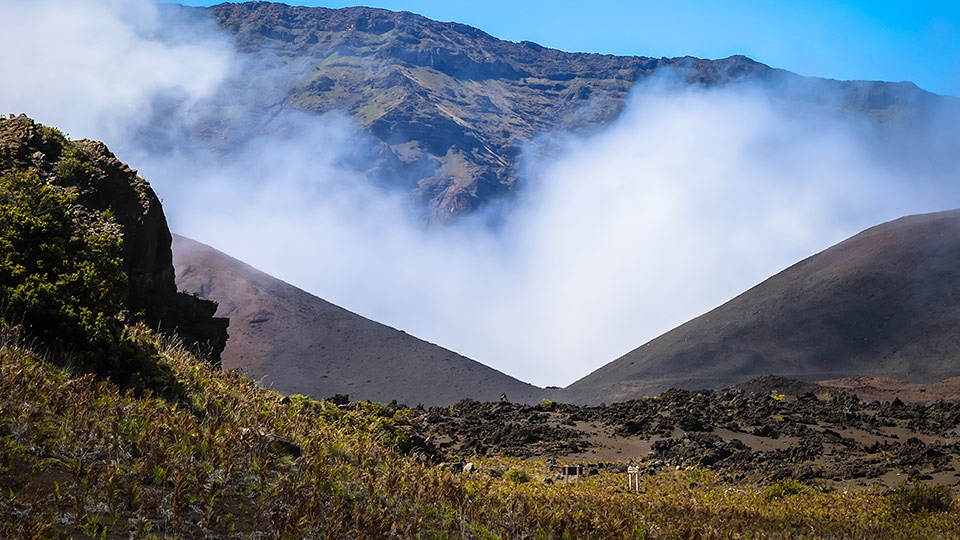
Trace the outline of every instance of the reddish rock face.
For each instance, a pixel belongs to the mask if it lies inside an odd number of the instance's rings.
[[[176,235],[173,243],[178,287],[218,301],[220,315],[231,319],[231,337],[223,355],[223,368],[238,369],[245,375],[283,393],[301,393],[320,399],[341,395],[353,400],[396,401],[410,405],[449,405],[462,399],[495,400],[504,393],[514,402],[537,403],[543,390],[448,350],[350,312],[259,271],[210,247]]]

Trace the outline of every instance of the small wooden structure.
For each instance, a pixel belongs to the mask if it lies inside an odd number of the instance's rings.
[[[638,494],[640,491],[639,481],[640,479],[640,468],[634,465],[630,465],[627,469],[628,479],[628,487],[635,490]]]
[[[583,473],[583,465],[566,465],[562,467],[562,473],[564,478],[565,484],[568,484],[571,477],[576,481],[577,485],[580,485],[580,478]]]

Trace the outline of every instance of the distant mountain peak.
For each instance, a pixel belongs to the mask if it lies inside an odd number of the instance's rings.
[[[283,92],[264,105],[263,129],[269,129],[269,122],[279,111],[344,112],[372,136],[382,149],[358,160],[366,171],[371,166],[385,182],[410,192],[433,221],[448,221],[517,190],[524,146],[545,133],[571,132],[603,125],[619,117],[637,83],[665,70],[673,72],[680,83],[707,86],[750,82],[769,86],[776,99],[791,100],[808,107],[822,107],[802,89],[813,81],[773,68],[739,54],[714,61],[691,57],[658,58],[563,52],[526,41],[517,43],[498,39],[478,29],[459,23],[434,21],[412,13],[361,7],[334,9],[300,7],[271,3],[220,4],[207,11],[235,40],[238,50],[247,55],[249,70],[277,72]],[[837,107],[865,112],[905,101],[897,96],[918,92],[910,88],[880,84],[865,92],[858,84],[817,81],[850,97]],[[247,78],[239,77],[235,84],[242,85]]]

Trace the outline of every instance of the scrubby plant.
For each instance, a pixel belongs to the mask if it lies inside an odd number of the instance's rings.
[[[515,484],[519,484],[529,482],[531,478],[529,473],[525,470],[521,468],[517,467],[512,467],[505,473],[504,478],[507,480]]]
[[[61,157],[56,166],[54,172],[60,180],[68,185],[75,185],[80,184],[91,174],[91,167],[88,158],[82,149],[78,146],[65,141]]]
[[[777,481],[777,482],[767,487],[764,491],[764,498],[768,500],[779,499],[800,494],[808,491],[808,488],[798,481],[791,479]]]
[[[102,353],[121,338],[122,325],[116,316],[121,311],[126,277],[122,269],[122,246],[115,225],[104,220],[87,225],[79,223],[71,207],[75,200],[74,196],[42,181],[35,171],[10,171],[0,176],[0,301],[7,309],[7,323],[20,322],[37,337],[47,342],[54,341],[64,348],[77,348],[89,362],[103,362],[103,358],[91,358]]]
[[[122,384],[140,389],[153,388],[175,393],[177,386],[175,377],[157,365],[155,350],[128,334],[123,312],[127,277],[123,271],[122,240],[119,227],[109,214],[82,210],[76,204],[76,196],[42,180],[36,171],[8,170],[0,176],[0,307],[0,322],[7,328],[17,326],[28,336],[45,345],[49,356],[55,360],[74,364],[79,370],[113,377]],[[83,165],[72,164],[70,174],[78,174],[74,169]]]
[[[922,512],[937,512],[949,510],[953,504],[953,495],[950,487],[942,484],[929,485],[923,482],[915,482],[911,484],[904,481],[894,490],[893,501],[894,507],[901,512],[915,513]]]

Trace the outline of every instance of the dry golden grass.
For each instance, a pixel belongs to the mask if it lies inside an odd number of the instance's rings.
[[[297,396],[283,398],[238,375],[217,370],[194,359],[174,340],[158,338],[142,326],[132,329],[140,341],[154,343],[186,389],[186,398],[180,401],[119,391],[111,382],[88,376],[76,378],[49,364],[12,338],[0,343],[0,538],[88,537],[93,538],[334,538],[792,538],[797,537],[918,538],[953,537],[960,528],[960,514],[947,493],[905,487],[896,493],[821,490],[786,481],[772,486],[730,486],[703,470],[678,471],[641,478],[641,494],[627,490],[625,475],[602,474],[584,479],[580,486],[544,482],[550,476],[545,464],[502,459],[476,461],[479,472],[461,475],[423,462],[409,447],[404,425],[409,412],[371,403],[351,410]]]

